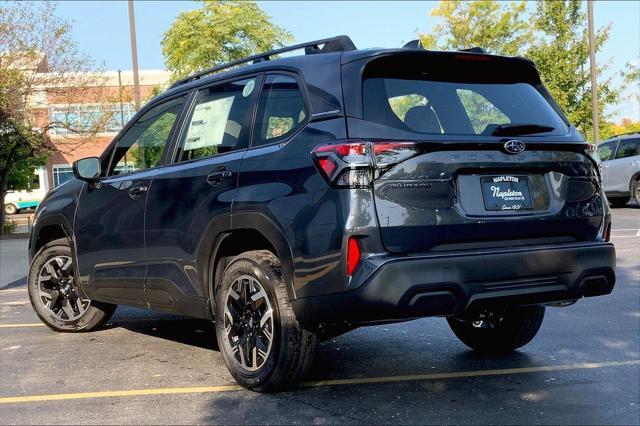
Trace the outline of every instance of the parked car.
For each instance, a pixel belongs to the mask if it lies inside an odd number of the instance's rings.
[[[39,169],[34,172],[35,175],[31,181],[26,183],[23,187],[11,187],[6,193],[3,206],[5,214],[9,215],[18,214],[21,210],[36,209],[46,193],[46,182],[44,169]]]
[[[604,190],[608,199],[612,206],[617,207],[621,207],[627,204],[632,197],[639,206],[640,204],[640,132],[633,133],[615,136],[605,141],[598,145],[598,155],[602,163],[603,174],[602,178]]]
[[[534,64],[527,59],[489,55],[480,50],[439,52],[414,48],[357,50],[348,37],[340,36],[264,53],[189,76],[148,103],[121,131],[100,158],[79,159],[72,167],[77,178],[51,191],[38,209],[30,242],[29,297],[41,320],[54,330],[70,332],[99,329],[120,304],[214,320],[220,352],[233,377],[245,388],[266,392],[288,388],[304,377],[311,363],[317,342],[362,326],[433,316],[445,317],[456,335],[470,348],[487,352],[511,351],[526,344],[538,333],[547,306],[568,306],[583,297],[610,294],[614,285],[615,250],[609,241],[610,213],[600,183],[597,164],[587,151],[588,145],[565,117],[542,84]],[[282,53],[302,49],[306,54],[275,58]]]

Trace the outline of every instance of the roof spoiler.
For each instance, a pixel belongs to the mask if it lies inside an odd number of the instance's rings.
[[[403,44],[403,48],[414,49],[424,49],[424,47],[423,47],[420,39],[416,39],[408,42],[404,45]],[[460,49],[457,51],[473,53],[487,54],[486,50],[480,47],[472,47],[470,48],[464,49]]]
[[[249,63],[258,63],[270,60],[272,56],[288,52],[304,49],[306,55],[339,52],[356,50],[356,46],[348,36],[345,35],[335,36],[335,37],[317,40],[285,47],[250,56],[221,65],[210,68],[204,70],[177,81],[171,87],[171,88],[185,84],[203,77],[232,67]]]

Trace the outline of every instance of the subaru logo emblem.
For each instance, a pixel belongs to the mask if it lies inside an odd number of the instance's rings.
[[[517,154],[523,152],[525,149],[525,145],[522,141],[516,140],[509,140],[504,144],[504,148],[507,153],[512,154]]]

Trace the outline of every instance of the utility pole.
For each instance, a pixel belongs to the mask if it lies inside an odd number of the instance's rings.
[[[124,117],[123,104],[122,95],[123,90],[121,76],[121,70],[118,70],[118,75],[119,95],[120,116],[120,120],[121,128],[125,127],[124,126]]]
[[[595,145],[599,144],[599,109],[598,105],[597,88],[596,62],[595,59],[595,37],[594,30],[593,7],[593,0],[588,0],[587,4],[588,12],[588,26],[589,44],[590,66],[591,89],[592,105],[593,136]]]
[[[134,5],[133,0],[128,0],[129,23],[130,31],[131,50],[132,56],[133,73],[134,87],[134,99],[136,111],[140,109],[140,97],[139,78],[138,67],[137,50],[136,33],[135,26]]]

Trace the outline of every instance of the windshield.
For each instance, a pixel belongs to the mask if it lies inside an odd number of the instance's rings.
[[[363,85],[363,112],[365,120],[386,126],[416,133],[446,135],[481,135],[485,136],[546,135],[565,135],[568,131],[568,127],[560,116],[535,87],[528,83],[520,82],[474,82],[472,78],[467,81],[450,81],[409,76],[391,75],[387,77],[365,78]],[[470,76],[474,72],[469,70]]]

